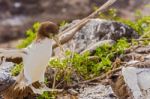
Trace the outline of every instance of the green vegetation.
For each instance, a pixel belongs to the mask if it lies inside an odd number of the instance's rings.
[[[40,96],[36,98],[39,99],[56,99],[56,96],[53,94],[48,93],[50,92],[45,92]]]
[[[150,37],[150,33],[146,33],[149,32],[150,28],[150,16],[142,16],[142,15],[138,9],[135,14],[136,18],[135,21],[127,20],[129,19],[124,19],[120,17],[118,17],[117,13],[118,13],[116,9],[111,9],[109,10],[105,13],[100,14],[99,17],[103,19],[114,20],[125,24],[131,27],[138,33],[141,35],[145,34],[143,35],[146,35],[143,37]],[[97,9],[96,7],[95,9]]]
[[[63,79],[67,84],[72,82],[71,77],[72,74],[75,73],[78,75],[84,80],[92,78],[106,72],[112,68],[112,63],[114,58],[119,55],[124,54],[125,49],[130,47],[131,45],[131,43],[125,38],[121,38],[112,46],[111,46],[108,44],[106,44],[100,47],[98,47],[93,55],[98,57],[98,59],[92,60],[90,59],[91,53],[87,52],[82,55],[81,55],[77,53],[73,53],[70,51],[66,51],[65,54],[65,58],[63,59],[56,58],[51,60],[49,63],[49,67],[50,66],[57,69],[56,81],[59,81]],[[113,9],[111,9],[107,12],[98,16],[101,18],[108,19],[118,21],[123,23],[126,24],[131,27],[137,32],[144,38],[150,38],[150,16],[141,16],[141,14],[139,12],[136,14],[137,18],[134,22],[129,20],[123,19],[117,16],[117,10]],[[18,48],[23,48],[27,46],[32,42],[35,37],[35,34],[39,26],[39,23],[35,23],[33,26],[33,29],[30,29],[26,32],[27,38],[22,41],[23,42],[16,47]],[[56,97],[52,94],[47,93],[49,92],[44,92],[43,95],[39,96],[38,99],[50,99]],[[22,66],[20,65],[16,65],[16,66],[12,71],[12,75],[17,75],[21,69]],[[137,40],[132,39],[132,44],[136,45],[138,44]],[[143,39],[143,44],[148,44],[149,42],[150,41],[144,40]],[[60,26],[62,26],[66,24],[66,23],[64,20]]]
[[[16,67],[15,65],[11,71],[12,76],[17,76],[19,74],[23,67],[22,64],[16,64]]]
[[[89,75],[97,76],[111,69],[111,61],[117,53],[118,54],[123,54],[125,49],[129,47],[129,45],[126,39],[125,38],[118,40],[118,42],[112,46],[111,46],[108,44],[106,44],[96,49],[94,56],[98,56],[98,59],[94,60],[90,60],[90,54],[91,53],[87,52],[82,55],[75,53],[74,53],[73,57],[71,57],[72,55],[71,51],[67,51],[65,55],[66,55],[66,58],[62,60],[59,59],[59,58],[51,60],[50,62],[50,66],[51,66],[58,69],[58,70],[65,71],[67,67],[68,68],[67,71],[68,72],[75,71],[78,75],[82,76],[82,78],[87,79],[92,78]],[[68,73],[67,74],[62,76],[69,78],[68,75],[69,77]],[[68,81],[68,80],[69,79],[65,80]],[[61,76],[60,78],[62,78]]]
[[[38,28],[40,25],[39,21],[38,23],[37,21],[33,26],[33,28],[26,31],[26,33],[25,33],[27,37],[25,37],[27,38],[23,40],[22,39],[21,44],[18,45],[17,48],[24,48],[28,46],[33,40],[35,38],[35,34],[38,30]]]
[[[62,21],[59,26],[60,27],[62,27],[69,24],[68,23],[67,21]]]

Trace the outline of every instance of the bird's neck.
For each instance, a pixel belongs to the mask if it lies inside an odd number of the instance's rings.
[[[52,39],[50,39],[46,37],[45,38],[38,38],[38,39],[37,38],[34,40],[33,44],[45,44],[45,43],[47,44],[48,43],[48,44],[51,43],[52,45],[53,42]],[[47,42],[47,43],[46,43]],[[49,43],[48,43],[49,42]]]
[[[45,37],[39,33],[37,33],[35,40],[37,42],[38,42],[42,40],[48,38],[46,37]]]

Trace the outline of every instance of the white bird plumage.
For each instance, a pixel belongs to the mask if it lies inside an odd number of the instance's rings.
[[[38,42],[34,42],[28,47],[24,49],[27,54],[23,55],[23,59],[24,71],[24,75],[27,80],[27,82],[29,85],[37,81],[44,82],[44,76],[46,68],[46,67],[48,64],[48,62],[51,56],[52,50],[52,40],[51,40],[47,38],[44,39]]]

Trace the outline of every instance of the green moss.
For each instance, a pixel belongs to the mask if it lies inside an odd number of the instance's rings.
[[[55,94],[47,92],[44,92],[43,94],[37,97],[37,99],[56,99],[56,98]]]
[[[24,48],[28,46],[34,39],[35,38],[35,34],[37,31],[40,25],[39,21],[38,23],[37,21],[33,26],[33,28],[28,30],[27,30],[25,34],[26,34],[26,39],[22,40],[21,43],[16,47],[19,48]]]
[[[96,49],[94,56],[98,56],[99,58],[98,60],[94,60],[94,61],[89,59],[91,53],[87,52],[82,55],[76,53],[75,52],[73,57],[70,56],[72,56],[71,51],[67,51],[66,54],[66,58],[62,60],[58,59],[54,59],[50,61],[50,66],[54,67],[55,68],[61,69],[61,71],[64,71],[69,67],[73,69],[68,69],[68,73],[69,72],[73,70],[81,76],[86,79],[89,79],[90,77],[89,75],[97,76],[111,69],[111,61],[117,53],[118,55],[123,54],[125,49],[129,47],[129,44],[125,38],[118,40],[118,42],[112,46],[108,45],[110,44],[105,44],[102,46]],[[71,77],[67,77],[67,75],[62,75],[68,78],[70,78]],[[59,77],[62,78],[62,77],[63,76]]]
[[[61,27],[62,27],[68,24],[68,22],[67,21],[63,21],[58,25]]]
[[[23,67],[22,64],[16,64],[11,71],[11,75],[13,76],[17,76],[19,74]]]
[[[135,31],[141,35],[145,34],[146,32],[150,31],[150,16],[142,16],[141,12],[138,10],[135,12],[135,17],[136,17],[135,21],[127,20],[129,19],[124,19],[118,16],[118,11],[115,9],[110,9],[104,13],[99,14],[99,18],[103,19],[114,20],[125,24],[129,26],[135,30]],[[95,11],[97,8],[98,7],[95,7]],[[150,33],[148,33],[149,34],[150,36]],[[149,35],[148,37],[150,37]]]

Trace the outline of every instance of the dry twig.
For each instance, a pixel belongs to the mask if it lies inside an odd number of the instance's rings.
[[[100,13],[104,12],[106,9],[107,8],[115,2],[117,0],[108,0],[107,2],[94,12],[87,17],[83,19],[79,22],[72,26],[73,27],[68,28],[61,33],[59,33],[58,38],[59,36],[60,43],[63,44],[67,42],[73,38],[73,37],[79,29],[87,23],[90,19],[95,17]],[[53,46],[53,48],[56,48],[58,46],[54,41]]]

